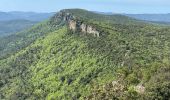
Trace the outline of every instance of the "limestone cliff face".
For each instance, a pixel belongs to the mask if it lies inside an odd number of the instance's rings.
[[[96,37],[99,37],[100,36],[100,32],[93,26],[92,25],[83,23],[83,21],[79,20],[74,16],[72,14],[68,13],[63,10],[64,11],[60,11],[55,17],[56,18],[52,18],[55,19],[56,22],[60,22],[61,24],[61,22],[69,24],[68,25],[69,29],[73,31],[74,32],[78,31],[78,32],[87,34],[91,34]]]
[[[93,26],[82,23],[72,20],[71,19],[68,23],[69,27],[70,30],[75,31],[79,30],[80,32],[88,34],[91,34],[97,37],[99,37],[100,34],[99,33],[96,29],[96,28],[93,27]]]
[[[68,22],[69,28],[70,29],[74,31],[78,30],[77,29],[77,25],[76,21],[72,20],[71,20]]]
[[[95,36],[99,37],[99,32],[93,27],[89,25],[88,27],[87,25],[87,28],[86,32],[94,35]]]
[[[86,33],[87,31],[87,25],[85,24],[81,24],[81,26],[80,27],[82,32]]]

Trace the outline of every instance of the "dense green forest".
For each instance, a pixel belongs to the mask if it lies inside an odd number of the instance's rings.
[[[170,27],[166,26],[150,24],[146,22],[139,21],[122,15],[107,15],[97,14],[89,11],[78,9],[67,9],[59,12],[50,19],[22,32],[9,36],[0,40],[0,99],[11,100],[73,100],[85,99],[88,100],[168,100],[170,96]],[[99,38],[90,34],[85,34],[78,30],[70,30],[69,25],[68,18],[71,18],[80,24],[84,23],[94,27],[100,34]]]

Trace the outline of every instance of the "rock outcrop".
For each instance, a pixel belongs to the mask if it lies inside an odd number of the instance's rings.
[[[86,32],[94,35],[95,36],[99,37],[99,32],[92,26],[88,25],[87,28]]]
[[[93,36],[99,37],[100,33],[99,35],[99,31],[95,30],[97,29],[93,27],[93,26],[82,23],[80,21],[70,20],[69,19],[68,25],[70,30],[75,31],[73,32],[78,31],[79,31],[83,33],[90,34],[95,35]]]
[[[141,84],[137,84],[139,85],[135,86],[135,89],[138,93],[143,94],[144,94],[145,90],[145,87]]]
[[[100,36],[100,32],[93,26],[89,24],[87,24],[82,21],[77,19],[76,17],[69,13],[64,11],[63,9],[62,11],[61,11],[54,17],[52,18],[55,19],[56,23],[61,22],[59,23],[64,23],[68,24],[68,28],[74,32],[78,32],[86,34],[91,34],[96,37],[99,37]]]
[[[68,23],[70,31],[71,30],[76,31],[77,29],[77,22],[73,20],[70,20]]]

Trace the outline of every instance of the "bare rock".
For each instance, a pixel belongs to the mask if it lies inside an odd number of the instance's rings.
[[[66,10],[61,10],[63,11],[60,11],[57,15],[52,18],[52,20],[53,18],[52,23],[56,24],[54,23],[63,23],[63,22],[68,24],[69,29],[75,32],[76,31],[78,31],[82,33],[91,34],[96,37],[99,37],[100,36],[100,32],[98,31],[97,30],[94,26],[87,24],[83,23],[83,21],[79,20],[74,16],[71,14],[67,12],[64,11]],[[54,26],[56,26],[55,24]]]
[[[136,86],[135,87],[136,92],[141,93],[139,94],[143,94],[145,91],[145,87],[141,84],[140,84]]]
[[[70,20],[69,23],[69,29],[75,31],[76,31],[77,27],[77,25],[76,21],[72,20]]]

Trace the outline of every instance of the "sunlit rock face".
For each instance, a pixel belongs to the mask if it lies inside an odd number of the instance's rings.
[[[85,32],[92,34],[97,37],[99,37],[99,33],[95,28],[91,26],[87,26],[87,31]]]
[[[82,23],[84,22],[77,19],[76,18],[76,17],[69,13],[64,11],[63,9],[62,11],[61,11],[52,18],[54,22],[52,23],[56,22],[54,23],[66,23],[68,24],[68,28],[74,32],[78,31],[78,32],[87,34],[91,34],[96,37],[99,37],[100,36],[100,32],[98,31],[97,30],[95,27],[89,24]]]
[[[69,24],[69,29],[75,32],[76,31],[78,30],[83,33],[92,34],[94,36],[99,37],[99,32],[95,29],[97,28],[92,27],[94,26],[88,25],[87,25],[83,23],[79,24],[81,23],[77,24],[79,23],[73,20],[71,20],[67,23],[69,23],[68,26]]]
[[[80,27],[82,32],[86,33],[87,31],[87,25],[85,24],[81,24],[81,26]]]
[[[71,30],[76,31],[77,27],[77,25],[76,21],[72,20],[71,19],[68,23],[70,31]]]

